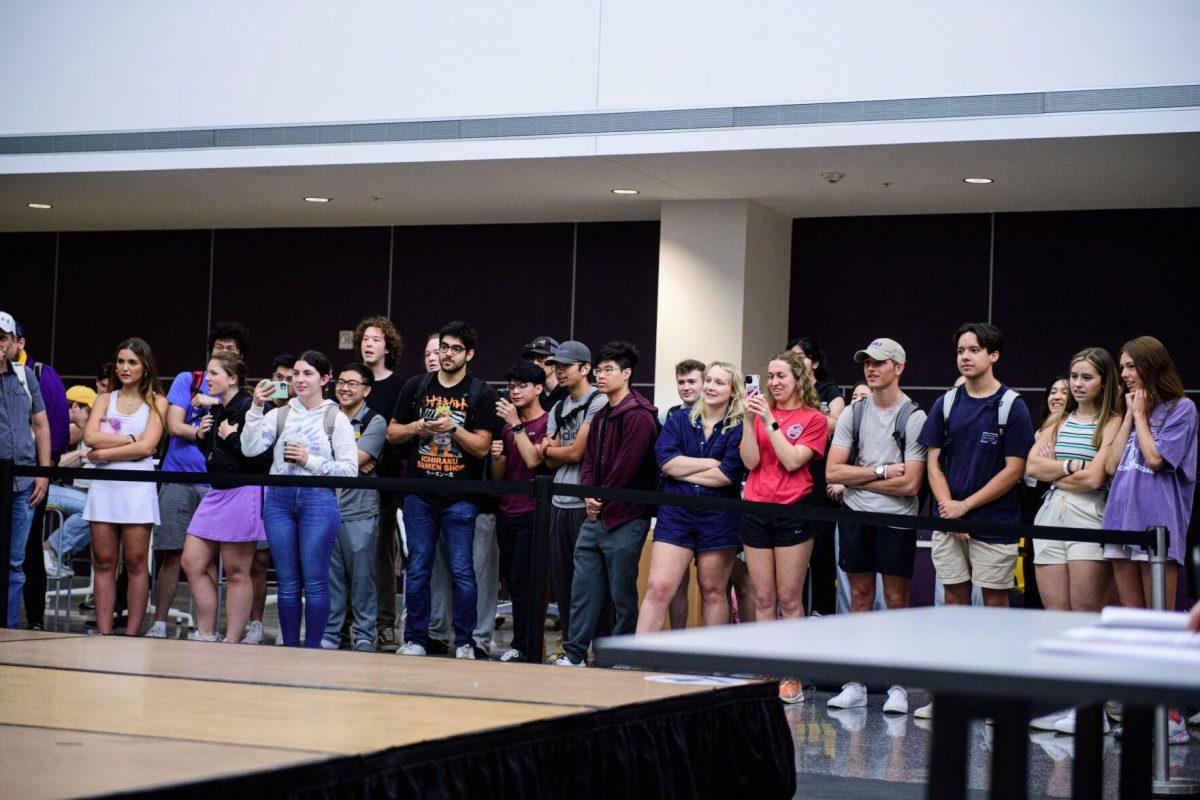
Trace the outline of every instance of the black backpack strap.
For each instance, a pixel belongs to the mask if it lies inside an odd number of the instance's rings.
[[[907,425],[910,417],[917,408],[916,402],[908,400],[898,409],[892,436],[897,445],[900,455],[900,464],[905,461],[907,438]]]
[[[851,432],[852,440],[848,464],[852,466],[857,466],[857,459],[860,451],[859,436],[862,420],[865,413],[865,407],[864,403],[870,401],[869,396],[854,404],[851,408]]]
[[[412,399],[412,411],[415,417],[419,419],[421,416],[420,401],[428,391],[436,372],[430,372],[421,376]]]
[[[36,380],[40,383],[41,376],[45,365],[41,362],[34,362],[33,369],[33,373]]]

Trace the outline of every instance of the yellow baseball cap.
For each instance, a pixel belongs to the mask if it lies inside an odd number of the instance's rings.
[[[66,397],[69,402],[73,402],[92,407],[97,396],[97,394],[94,389],[83,385],[74,385],[67,390]]]

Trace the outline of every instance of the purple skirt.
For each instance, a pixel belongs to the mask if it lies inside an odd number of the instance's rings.
[[[212,489],[203,497],[188,526],[188,533],[207,540],[223,542],[258,542],[266,539],[262,517],[263,497],[263,486],[244,486],[227,489]]]

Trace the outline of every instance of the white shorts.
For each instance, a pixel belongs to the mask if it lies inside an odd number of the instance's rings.
[[[1034,525],[1040,525],[1092,529],[1101,529],[1103,520],[1104,504],[1103,494],[1098,492],[1070,492],[1051,488],[1034,520]],[[1104,547],[1100,543],[1043,539],[1034,539],[1034,565],[1064,564],[1070,561],[1103,561],[1105,557]]]

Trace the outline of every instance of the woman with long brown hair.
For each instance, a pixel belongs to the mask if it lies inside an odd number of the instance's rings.
[[[1166,597],[1169,608],[1174,604],[1179,564],[1183,564],[1195,486],[1197,453],[1197,411],[1194,403],[1184,395],[1183,384],[1165,347],[1155,337],[1141,336],[1123,345],[1119,361],[1120,377],[1126,388],[1124,417],[1115,438],[1118,445],[1108,451],[1106,467],[1112,481],[1103,521],[1104,528],[1139,530],[1162,525],[1169,529]],[[1121,605],[1132,607],[1149,607],[1151,595],[1148,559],[1145,549],[1131,546],[1105,545],[1105,556],[1111,560]]]
[[[127,635],[138,635],[149,599],[148,553],[152,526],[160,522],[155,482],[110,481],[96,480],[91,483],[82,516],[90,525],[97,627],[101,634],[112,634],[117,568],[122,549],[128,584],[128,608]],[[84,433],[84,442],[90,449],[87,459],[102,468],[153,471],[153,457],[164,430],[164,421],[168,403],[160,385],[150,346],[140,338],[129,338],[118,346],[115,359],[116,390],[99,396],[94,403]]]
[[[1069,391],[1062,405],[1046,417],[1027,459],[1026,476],[1051,483],[1033,524],[1096,529],[1102,527],[1106,497],[1104,489],[1108,481],[1106,463],[1121,423],[1124,407],[1117,372],[1110,354],[1102,348],[1090,347],[1071,357],[1067,377]],[[1047,610],[1099,611],[1105,603],[1111,580],[1111,570],[1100,543],[1033,539],[1034,563],[1040,596]]]
[[[752,388],[747,393],[740,451],[748,476],[744,493],[745,500],[792,505],[808,504],[814,486],[809,466],[814,458],[825,457],[828,425],[815,389],[813,376],[799,355],[787,350],[773,356],[768,365],[766,396]],[[808,520],[792,515],[768,515],[746,511],[742,516],[741,537],[754,590],[757,620],[804,617],[802,593],[813,545],[813,527]],[[780,685],[781,699],[792,704],[802,699],[800,681],[786,678]]]

